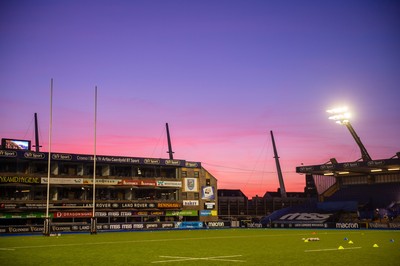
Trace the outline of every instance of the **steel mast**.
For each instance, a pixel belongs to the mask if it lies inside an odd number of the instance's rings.
[[[173,154],[174,152],[172,150],[172,146],[170,136],[168,123],[166,123],[167,138],[168,142],[168,149],[167,153],[169,153],[169,159],[172,160],[173,160]]]
[[[271,135],[274,152],[274,156],[276,164],[278,176],[279,180],[281,197],[284,198],[288,197],[287,196],[284,183],[283,177],[280,165],[279,158],[276,147],[274,137],[272,130],[270,132]]]

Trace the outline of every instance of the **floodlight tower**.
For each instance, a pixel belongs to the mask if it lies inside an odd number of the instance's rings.
[[[372,160],[368,152],[358,136],[351,124],[349,120],[350,116],[351,116],[349,112],[347,107],[339,107],[341,108],[336,108],[328,110],[327,111],[327,112],[332,115],[328,118],[331,120],[337,121],[335,122],[342,125],[345,125],[348,129],[359,147],[361,152],[362,160],[367,162]]]

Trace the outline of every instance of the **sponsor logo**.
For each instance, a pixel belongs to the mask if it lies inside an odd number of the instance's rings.
[[[183,200],[183,206],[197,206],[199,205],[199,201],[197,200]]]
[[[321,165],[320,168],[322,170],[331,170],[335,168],[335,165]]]
[[[158,224],[146,224],[146,227],[147,229],[152,228],[158,228]]]
[[[0,176],[0,183],[18,183],[35,184],[40,184],[41,180],[39,177],[26,177],[8,176]]]
[[[162,228],[174,228],[174,224],[172,223],[165,223],[167,224],[162,224]]]
[[[116,230],[121,229],[121,224],[111,224],[109,228],[112,230]]]
[[[199,167],[199,163],[195,162],[186,162],[185,165],[187,167],[194,168],[198,168]]]
[[[374,166],[385,165],[385,161],[381,160],[383,161],[369,161],[367,164],[370,166]]]
[[[136,229],[143,229],[144,228],[144,224],[133,224],[133,228]]]
[[[14,233],[29,232],[30,230],[30,228],[28,227],[10,227],[8,228],[10,233]]]
[[[225,226],[224,222],[209,222],[206,224],[210,227],[223,227]]]
[[[312,167],[301,167],[299,168],[301,172],[306,172],[313,171],[314,168]]]
[[[372,228],[388,228],[388,224],[374,223],[369,223],[369,227]]]
[[[289,213],[289,214],[282,216],[279,220],[298,221],[324,221],[328,219],[331,215],[331,214],[310,213]]]
[[[160,164],[160,160],[158,159],[144,159],[144,163],[147,164]]]
[[[165,160],[165,164],[168,165],[180,165],[181,161],[179,160]]]
[[[189,190],[193,190],[195,186],[195,180],[193,179],[187,179],[187,187]]]
[[[132,229],[133,225],[131,224],[122,224],[122,229]]]
[[[14,151],[0,150],[0,156],[3,157],[17,157],[17,153],[18,152]]]
[[[179,208],[181,207],[179,203],[158,203],[157,206],[159,208]]]
[[[246,227],[251,228],[262,228],[262,224],[260,223],[248,223],[247,222]]]
[[[32,159],[43,159],[45,158],[45,154],[43,153],[26,152],[25,152],[24,155],[25,158]]]
[[[52,159],[57,160],[72,160],[72,155],[68,154],[52,154]]]
[[[400,228],[400,223],[389,223],[389,228],[398,229]]]
[[[358,223],[336,223],[336,228],[345,229],[358,229],[359,227]]]

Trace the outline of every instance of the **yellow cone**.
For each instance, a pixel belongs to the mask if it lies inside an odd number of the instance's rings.
[[[353,244],[353,241],[350,240],[348,243],[349,244]]]
[[[308,239],[305,239],[304,242],[309,242]]]
[[[378,248],[376,247],[380,247],[376,244],[374,244],[373,247]]]
[[[341,250],[345,248],[343,246],[339,246],[338,249]]]

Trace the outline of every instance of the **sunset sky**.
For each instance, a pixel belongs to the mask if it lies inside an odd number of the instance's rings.
[[[240,189],[249,197],[276,190],[279,185],[269,130],[273,130],[287,191],[303,191],[306,177],[295,173],[295,166],[321,164],[334,157],[340,162],[355,161],[361,157],[359,149],[347,128],[328,120],[327,109],[340,105],[347,105],[352,113],[351,123],[373,159],[390,158],[400,151],[400,1],[340,1],[235,1],[167,1],[110,1],[45,1],[1,0],[0,6],[0,138],[34,139],[34,112],[38,113],[42,151],[48,151],[50,104],[50,80],[54,78],[52,152],[94,153],[94,90],[98,86],[97,133],[97,154],[142,157],[168,158],[165,122],[169,124],[175,158],[199,162],[218,179],[219,188]]]

